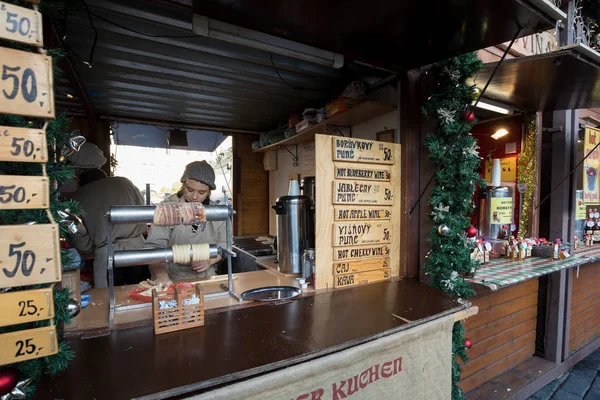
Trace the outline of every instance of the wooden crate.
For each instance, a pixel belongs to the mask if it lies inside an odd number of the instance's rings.
[[[153,306],[154,332],[156,335],[204,325],[204,296],[202,288],[200,284],[196,284],[193,290],[183,291],[176,285],[174,293],[164,294],[158,295],[156,290],[152,290]],[[164,301],[175,301],[174,307],[159,309],[160,302]],[[199,303],[183,305],[192,299],[193,295],[197,295],[199,299]]]

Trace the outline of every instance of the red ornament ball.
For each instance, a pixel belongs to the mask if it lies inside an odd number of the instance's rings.
[[[19,375],[17,370],[12,368],[5,369],[0,369],[0,396],[4,395],[11,392],[16,386],[18,382]]]
[[[471,339],[465,339],[465,345],[467,349],[470,349],[472,345],[471,341],[469,340]]]
[[[467,237],[472,238],[476,236],[477,234],[477,229],[473,226],[469,226],[465,231]]]
[[[472,123],[474,121],[475,117],[474,113],[472,112],[467,111],[464,115],[464,120],[469,123]]]

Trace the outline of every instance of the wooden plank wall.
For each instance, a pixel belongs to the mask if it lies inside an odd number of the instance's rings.
[[[234,218],[233,231],[234,236],[264,235],[269,233],[269,181],[268,172],[264,170],[263,161],[264,153],[253,153],[251,148],[252,142],[258,139],[258,135],[242,134],[234,134],[233,139],[233,162],[234,166],[233,177],[233,207],[237,214]]]
[[[460,385],[464,391],[468,393],[532,357],[535,351],[537,304],[538,294],[538,279],[533,279],[501,290],[497,292],[487,293],[473,299],[471,303],[479,307],[479,313],[465,321],[466,337],[472,341],[472,347],[468,351],[469,361],[463,369]]]
[[[598,289],[600,284],[600,264],[594,263],[580,267],[578,278],[576,267],[568,272],[572,274],[572,293],[570,326],[569,341],[569,349],[570,353],[594,339],[600,335],[600,290]]]

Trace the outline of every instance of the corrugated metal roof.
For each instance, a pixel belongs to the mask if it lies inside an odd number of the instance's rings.
[[[94,109],[98,114],[230,128],[252,130],[267,130],[286,120],[290,112],[309,107],[321,107],[330,96],[339,92],[341,71],[275,54],[271,55],[278,71],[290,87],[277,75],[268,52],[196,35],[192,31],[192,11],[187,9],[189,1],[179,1],[176,5],[154,1],[125,1],[97,0],[89,5],[92,21],[98,32],[98,41],[93,56],[92,69],[81,63],[76,63],[75,67]],[[83,11],[69,15],[65,42],[70,53],[87,62],[94,38],[87,13]]]

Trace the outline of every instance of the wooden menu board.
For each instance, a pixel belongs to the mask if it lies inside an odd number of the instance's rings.
[[[42,225],[18,225],[0,226],[0,288],[24,286],[55,282],[60,282],[62,273],[60,259],[59,236],[59,227],[55,224],[46,224]]]
[[[52,61],[51,57],[39,54],[4,48],[0,48],[0,113],[46,118],[51,119],[55,117],[54,102]]]
[[[44,327],[13,332],[0,335],[0,365],[5,365],[51,355],[58,353],[58,346],[55,326]]]
[[[41,129],[20,128],[4,126],[0,126],[0,161],[21,162],[46,162],[48,158],[47,144],[45,132]]]
[[[49,208],[49,185],[47,177],[37,176],[20,176],[0,175],[0,209],[28,209]]]
[[[54,310],[53,293],[52,288],[45,288],[32,290],[11,292],[0,294],[0,327],[5,326],[50,319],[54,317]]]
[[[27,44],[39,47],[43,45],[42,24],[42,17],[40,13],[36,11],[6,3],[0,1],[0,39],[2,39]]]
[[[367,140],[315,135],[316,187],[332,187],[332,190],[322,190],[317,198],[316,211],[316,253],[315,288],[320,289],[347,286],[375,281],[400,275],[400,218],[401,214],[400,177],[400,145]]]

